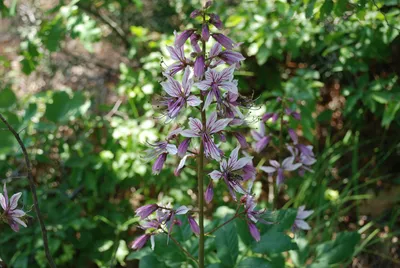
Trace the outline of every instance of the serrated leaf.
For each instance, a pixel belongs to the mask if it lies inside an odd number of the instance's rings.
[[[265,254],[269,254],[285,252],[291,250],[297,250],[298,248],[296,243],[292,241],[290,237],[284,233],[277,230],[277,228],[272,227],[265,233],[261,236],[261,240],[259,242],[255,242],[252,247],[254,252],[259,253]]]

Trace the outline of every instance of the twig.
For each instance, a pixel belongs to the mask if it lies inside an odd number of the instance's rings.
[[[79,2],[76,5],[84,11],[99,19],[111,28],[123,42],[125,46],[125,47],[129,49],[131,45],[129,41],[126,36],[127,36],[123,29],[120,28],[116,22],[115,22],[110,18],[104,14],[97,12],[90,7],[86,7]]]
[[[0,114],[0,120],[6,125],[9,130],[14,136],[18,143],[23,153],[27,167],[28,177],[29,184],[33,199],[36,215],[39,221],[40,226],[43,240],[46,257],[49,263],[50,267],[57,267],[52,257],[48,244],[47,232],[40,210],[36,190],[35,184],[32,173],[32,169],[28,154],[26,148],[23,143],[19,135],[3,116],[4,115]]]
[[[233,217],[222,224],[216,227],[210,231],[205,234],[207,236],[213,233],[224,226],[240,216],[241,215],[245,213],[245,211],[238,213],[238,209]]]
[[[182,250],[187,256],[197,264],[198,264],[198,263],[197,259],[182,246],[174,237],[165,230],[162,228],[161,228],[163,232],[167,234],[168,236],[169,234],[170,239]]]
[[[109,118],[110,118],[115,114],[117,113],[119,108],[122,103],[122,101],[123,100],[119,99],[117,101],[110,112],[104,117]]]
[[[390,23],[389,22],[386,16],[386,13],[382,12],[381,10],[376,3],[375,0],[372,0],[372,1],[374,5],[378,10],[384,17],[385,21],[389,27],[391,27],[397,30],[398,31],[400,31],[400,29]]]

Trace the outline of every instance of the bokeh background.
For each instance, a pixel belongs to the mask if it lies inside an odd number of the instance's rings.
[[[191,26],[190,12],[201,5],[200,1],[166,0],[85,0],[66,1],[40,0],[0,0],[0,111],[21,134],[34,164],[34,173],[41,205],[49,232],[50,246],[59,267],[109,267],[113,257],[117,266],[137,267],[140,255],[131,253],[127,246],[141,232],[135,226],[134,209],[143,204],[158,201],[191,204],[195,198],[195,172],[185,171],[179,179],[173,175],[174,161],[157,176],[151,175],[151,163],[146,163],[141,156],[147,142],[163,138],[173,124],[165,124],[151,104],[152,95],[161,93],[161,71],[170,60],[165,46],[173,44],[173,30],[180,31]],[[240,50],[247,58],[237,76],[242,94],[256,99],[255,116],[275,107],[275,97],[283,94],[295,98],[303,115],[298,131],[315,149],[318,161],[314,173],[299,179],[289,179],[285,190],[280,197],[280,207],[305,205],[316,211],[309,221],[313,229],[300,238],[309,257],[301,261],[294,251],[285,256],[288,267],[302,267],[311,263],[317,247],[333,238],[340,231],[356,231],[362,236],[354,251],[341,262],[342,267],[399,267],[400,149],[400,2],[396,0],[355,1],[337,0],[262,1],[218,0],[213,7],[225,25],[224,33],[242,44]],[[7,225],[1,225],[0,259],[12,267],[46,267],[38,223],[34,216],[22,154],[12,136],[0,124],[0,181],[8,184],[9,192],[22,191],[24,209],[31,215],[27,228],[15,234]],[[209,217],[217,206],[230,206],[224,187],[216,189],[216,203],[208,208]],[[268,208],[268,184],[258,184],[258,194],[261,204]],[[346,252],[346,247],[336,247],[337,252]]]

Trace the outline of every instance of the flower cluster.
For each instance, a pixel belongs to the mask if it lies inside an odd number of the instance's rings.
[[[23,221],[23,217],[26,215],[25,212],[20,209],[17,209],[18,203],[19,200],[22,194],[21,192],[12,195],[10,199],[8,198],[8,194],[6,186],[4,183],[3,192],[4,193],[0,193],[0,204],[4,211],[3,212],[0,216],[1,219],[5,222],[10,225],[10,227],[16,232],[20,231],[19,230],[19,225],[24,226],[22,227],[27,227],[26,223]]]
[[[191,112],[186,125],[180,125],[169,133],[165,139],[152,144],[146,152],[146,159],[155,161],[153,165],[153,174],[159,174],[168,157],[178,159],[174,174],[179,177],[189,159],[194,158],[220,168],[208,171],[209,182],[205,191],[199,190],[197,198],[209,203],[214,199],[214,184],[223,182],[233,201],[238,202],[238,210],[241,206],[243,211],[238,214],[244,215],[251,235],[257,242],[261,239],[256,223],[272,224],[262,219],[265,210],[256,210],[257,203],[251,189],[256,178],[257,170],[253,164],[253,157],[249,155],[251,149],[243,134],[237,131],[238,127],[248,127],[246,120],[247,115],[246,111],[251,107],[251,100],[239,94],[238,82],[233,76],[245,58],[237,49],[241,45],[219,31],[223,25],[218,15],[208,11],[213,1],[207,1],[203,9],[192,11],[190,18],[203,21],[198,27],[187,29],[180,33],[175,33],[174,45],[166,48],[174,62],[161,73],[165,78],[161,85],[164,94],[157,102],[158,106],[162,107],[169,122],[174,121],[184,113]],[[182,224],[175,215],[186,215],[193,233],[201,236],[201,231],[193,215],[198,212],[181,205],[178,210],[153,204],[138,208],[135,213],[144,221],[140,227],[146,232],[131,244],[132,249],[139,249],[150,239],[154,248],[154,236],[160,233],[166,233],[170,237],[174,225]],[[300,144],[295,131],[289,128],[289,133],[294,143],[286,145],[291,155],[282,161],[270,160],[270,165],[259,168],[269,174],[277,174],[277,184],[283,183],[285,171],[299,170],[300,174],[311,170],[311,166],[315,161],[311,146]],[[262,118],[259,131],[250,131],[254,139],[253,149],[257,153],[261,153],[271,143],[272,133],[266,133],[266,122],[271,119],[273,123],[286,116],[299,120],[301,115],[289,108],[286,102],[291,99],[279,99],[282,106],[282,112],[264,114]],[[228,135],[235,139],[239,143],[227,156],[220,145],[226,141]],[[203,184],[203,166],[199,166],[199,172],[199,184]],[[296,228],[305,227],[300,220],[306,218],[300,213]],[[203,208],[199,206],[200,220]],[[282,119],[281,124],[285,123]]]

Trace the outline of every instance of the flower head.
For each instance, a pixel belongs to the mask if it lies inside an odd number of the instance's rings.
[[[7,189],[5,183],[3,189],[3,193],[4,194],[0,193],[0,204],[4,211],[0,218],[4,218],[4,219],[16,233],[17,232],[19,231],[19,225],[21,225],[25,227],[27,227],[26,223],[22,220],[20,219],[25,216],[25,212],[19,209],[17,209],[18,202],[22,194],[21,192],[14,194],[9,200],[8,195]]]
[[[237,146],[232,152],[228,160],[223,159],[220,164],[220,170],[215,170],[210,173],[210,177],[214,180],[218,180],[222,178],[228,187],[228,189],[233,199],[236,200],[236,192],[243,194],[247,193],[241,184],[244,179],[243,178],[244,174],[243,169],[252,159],[252,157],[245,157],[238,159],[238,153],[241,146]]]
[[[253,146],[254,150],[258,153],[260,153],[269,143],[271,137],[269,136],[271,135],[266,135],[265,126],[265,125],[261,120],[260,124],[260,128],[259,132],[252,130],[251,133],[252,136],[256,142]]]
[[[199,119],[195,118],[189,118],[189,123],[190,129],[184,130],[181,133],[182,136],[190,138],[201,137],[203,142],[204,150],[206,157],[215,159],[220,160],[222,152],[213,141],[212,135],[219,132],[224,130],[227,125],[229,124],[232,119],[223,119],[217,120],[217,115],[215,111],[207,119],[205,129],[202,123]]]
[[[284,171],[292,171],[297,169],[303,164],[299,163],[294,163],[295,158],[292,156],[284,159],[281,165],[278,161],[274,160],[270,160],[269,162],[272,166],[264,166],[260,167],[260,169],[269,174],[273,174],[273,173],[277,172],[277,185],[279,185],[283,183],[284,179]]]
[[[292,227],[292,228],[294,231],[299,229],[306,230],[310,230],[311,228],[310,226],[304,219],[308,218],[314,211],[312,210],[305,210],[305,206],[300,206],[298,209],[297,215],[294,223]]]
[[[232,66],[219,72],[213,69],[207,70],[205,74],[205,79],[195,84],[196,87],[203,91],[208,91],[203,110],[207,109],[211,103],[214,98],[217,100],[217,103],[222,101],[221,95],[220,88],[223,88],[230,92],[234,94],[238,94],[237,84],[237,80],[233,80],[233,73],[235,68],[236,67]]]

